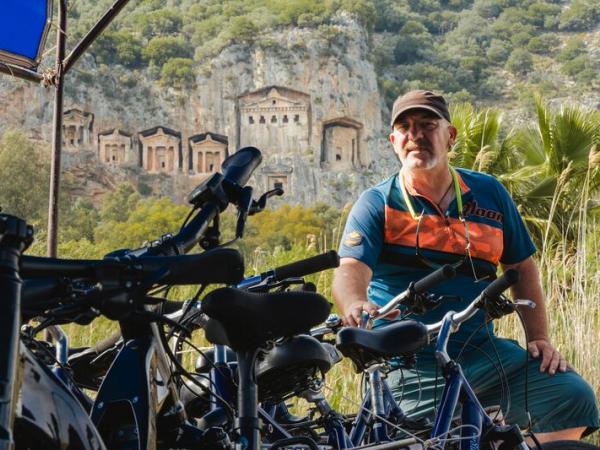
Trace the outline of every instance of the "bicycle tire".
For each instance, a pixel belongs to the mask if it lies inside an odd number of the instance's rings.
[[[558,441],[554,441],[542,444],[542,450],[587,450],[600,449],[600,447],[595,446],[595,445],[580,441],[564,440],[560,440]]]

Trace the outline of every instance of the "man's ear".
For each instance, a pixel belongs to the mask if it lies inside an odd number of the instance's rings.
[[[393,132],[391,134],[390,132],[389,139],[390,141],[394,146],[395,142],[395,136]]]
[[[450,147],[455,144],[457,133],[457,129],[451,123],[448,127],[449,135],[449,145]]]

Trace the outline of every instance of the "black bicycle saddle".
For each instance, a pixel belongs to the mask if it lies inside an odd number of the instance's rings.
[[[324,321],[328,316],[331,306],[324,297],[316,293],[299,291],[268,293],[254,293],[226,287],[218,289],[208,294],[201,303],[201,309],[210,319],[205,327],[206,338],[212,343],[226,345],[236,351],[248,350],[259,347],[268,341],[307,332],[313,326]]]
[[[375,329],[366,329],[350,327],[341,329],[337,334],[336,341],[336,346],[341,353],[353,361],[358,373],[375,363],[380,362],[387,358],[409,354],[417,352],[429,342],[426,326],[420,322],[412,320],[403,320]]]

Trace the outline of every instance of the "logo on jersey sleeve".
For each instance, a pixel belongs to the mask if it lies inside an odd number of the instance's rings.
[[[352,231],[346,235],[346,237],[344,241],[344,245],[351,247],[359,245],[362,241],[363,237],[358,231]]]

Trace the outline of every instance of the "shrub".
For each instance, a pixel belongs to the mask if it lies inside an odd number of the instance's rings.
[[[493,39],[491,42],[486,54],[488,58],[492,64],[504,64],[508,58],[512,50],[511,42],[497,39]]]
[[[515,49],[510,55],[507,61],[506,65],[506,69],[513,73],[517,75],[523,75],[530,71],[533,67],[533,59],[531,54],[527,50],[521,49]]]
[[[527,48],[530,52],[543,55],[548,55],[552,53],[560,43],[560,39],[555,35],[551,33],[548,33],[533,37],[528,43]]]
[[[170,36],[164,37],[156,37],[150,40],[147,46],[144,50],[144,54],[150,62],[158,67],[162,67],[169,59],[180,57],[191,57],[191,49],[182,39]]]
[[[585,43],[581,39],[577,38],[570,38],[567,42],[564,48],[562,49],[557,57],[558,62],[564,62],[562,63],[572,60],[581,55],[587,53],[587,49]]]
[[[230,20],[227,36],[231,41],[236,42],[252,41],[255,38],[259,31],[258,27],[252,21],[252,20],[244,16],[238,16]]]
[[[93,45],[92,51],[98,64],[120,64],[128,68],[137,68],[141,66],[143,62],[143,48],[142,43],[137,37],[127,30],[119,30],[117,31],[106,31],[99,36]]]
[[[422,57],[431,46],[431,36],[425,27],[418,22],[410,20],[404,25],[399,32],[394,50],[394,58],[397,63],[406,64],[414,61]]]
[[[174,87],[180,89],[188,88],[193,86],[195,77],[193,66],[193,60],[189,58],[170,58],[163,66],[161,70],[161,76],[160,81],[161,85]]]
[[[574,31],[582,31],[591,29],[594,26],[600,21],[600,4],[595,0],[574,0],[571,4],[569,8],[562,12],[560,19],[559,28],[563,30]]]
[[[140,32],[144,37],[148,38],[168,34],[174,34],[180,31],[182,24],[182,17],[179,13],[168,8],[164,8],[136,16],[134,22],[135,30]]]
[[[561,72],[569,76],[575,76],[580,73],[587,69],[590,69],[591,67],[589,59],[587,55],[582,54],[562,64],[561,68]]]

